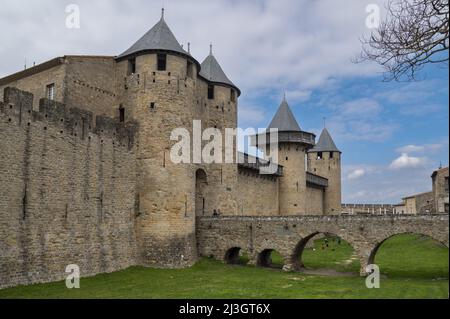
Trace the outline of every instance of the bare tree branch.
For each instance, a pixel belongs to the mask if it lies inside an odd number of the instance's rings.
[[[362,39],[363,48],[361,54],[354,62],[375,61],[385,68],[384,80],[389,81],[394,80],[399,81],[404,79],[411,80],[416,80],[417,73],[428,63],[441,63],[448,67],[449,57],[448,53],[449,45],[449,5],[448,0],[389,0],[387,6],[388,14],[385,20],[381,22],[379,27],[367,38]]]

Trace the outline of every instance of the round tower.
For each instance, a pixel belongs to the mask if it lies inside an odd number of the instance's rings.
[[[225,152],[225,137],[226,129],[235,129],[237,126],[237,108],[240,91],[237,87],[226,75],[213,53],[211,44],[209,54],[201,64],[201,68],[197,88],[197,94],[200,102],[196,110],[195,118],[202,121],[203,129],[214,129],[221,132],[223,139],[222,163],[214,163],[203,166],[208,176],[208,189],[213,191],[208,192],[204,199],[205,208],[200,215],[211,215],[215,214],[226,215],[236,215],[237,211],[237,178],[238,174],[236,160],[226,163]],[[236,155],[236,143],[232,144],[232,155]],[[209,142],[204,141],[203,145]]]
[[[317,144],[312,149],[308,151],[307,158],[308,171],[314,174],[319,175],[328,179],[328,186],[325,190],[324,197],[324,214],[341,214],[341,151],[336,146],[330,134],[326,128],[324,128]]]
[[[267,130],[274,129],[278,129],[278,164],[283,166],[283,173],[279,180],[279,211],[280,215],[297,215],[306,214],[306,192],[306,169],[305,165],[306,159],[306,152],[314,146],[315,135],[308,132],[302,131],[291,110],[285,98],[284,98],[277,112]]]
[[[195,234],[195,207],[196,171],[193,164],[176,164],[171,161],[170,152],[172,147],[176,142],[169,139],[174,128],[186,128],[192,137],[193,109],[196,93],[196,83],[200,65],[178,42],[166,23],[163,14],[159,22],[130,48],[117,57],[117,85],[122,93],[120,97],[120,118],[131,118],[139,123],[137,140],[138,192],[136,200],[136,231],[139,261],[142,265],[160,267],[181,267],[193,264],[197,258]]]

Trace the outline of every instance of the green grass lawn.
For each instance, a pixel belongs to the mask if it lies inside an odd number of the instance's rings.
[[[119,272],[81,279],[81,288],[68,290],[63,282],[36,285],[0,290],[0,298],[192,298],[196,299],[211,298],[448,298],[449,285],[448,278],[448,249],[420,236],[412,235],[403,235],[394,237],[383,244],[378,253],[376,261],[384,275],[379,289],[366,289],[365,279],[357,276],[351,277],[307,275],[293,272],[289,273],[274,269],[237,265],[227,265],[215,260],[204,258],[191,268],[176,270],[134,267]],[[307,268],[326,268],[341,271],[358,272],[360,262],[352,260],[352,249],[344,241],[340,246],[330,241],[327,249],[321,250],[322,239],[315,242],[316,250],[306,249],[303,260]],[[272,257],[276,264],[276,256]]]

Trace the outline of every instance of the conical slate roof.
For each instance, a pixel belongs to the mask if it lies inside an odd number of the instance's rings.
[[[208,81],[220,83],[232,86],[237,88],[233,83],[226,75],[218,62],[212,53],[212,48],[209,55],[201,64],[201,69],[199,74]]]
[[[278,131],[302,131],[292,112],[285,98],[284,98],[277,112],[269,126],[266,130],[273,129],[278,129]]]
[[[310,152],[340,152],[340,151],[335,144],[330,134],[326,128],[324,128],[322,132],[318,142]]]
[[[168,26],[164,19],[164,15],[162,14],[160,21],[152,28],[141,38],[127,50],[116,58],[122,58],[129,55],[142,51],[153,50],[161,50],[177,52],[186,55],[191,55],[183,49]]]

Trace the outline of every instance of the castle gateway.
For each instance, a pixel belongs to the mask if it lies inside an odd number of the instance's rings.
[[[191,130],[194,120],[200,120],[203,128],[216,128],[224,134],[225,128],[236,128],[239,88],[226,76],[212,52],[200,63],[179,44],[162,16],[157,24],[125,52],[117,56],[63,56],[0,79],[0,184],[0,288],[17,285],[59,280],[65,277],[65,267],[70,264],[79,264],[82,276],[115,271],[134,265],[157,267],[186,267],[192,265],[200,255],[215,255],[222,259],[228,247],[219,244],[223,231],[234,234],[240,245],[256,254],[250,243],[255,239],[244,226],[253,218],[266,232],[272,232],[273,245],[283,245],[278,228],[286,222],[290,230],[301,224],[303,231],[289,233],[283,252],[287,254],[293,243],[317,232],[313,226],[308,236],[304,226],[315,220],[324,232],[329,227],[352,225],[346,229],[359,232],[351,243],[364,247],[364,234],[393,223],[388,217],[373,225],[364,220],[362,226],[350,218],[336,222],[334,215],[341,212],[341,153],[326,128],[316,143],[314,134],[302,130],[284,98],[268,129],[279,129],[279,166],[270,174],[260,174],[264,159],[253,161],[250,155],[241,153],[242,163],[176,164],[170,160],[170,150],[175,142],[169,138],[176,127]],[[435,227],[434,237],[448,245],[448,216],[427,219],[418,231],[428,233]],[[414,229],[406,227],[389,228],[389,234]],[[413,220],[410,225],[417,225],[421,221]],[[368,249],[361,249],[362,257]]]

